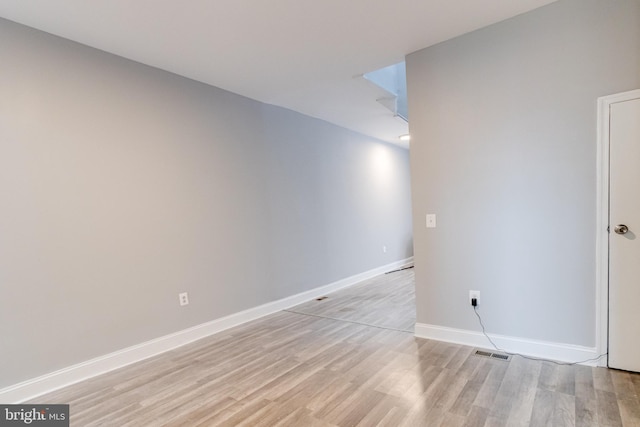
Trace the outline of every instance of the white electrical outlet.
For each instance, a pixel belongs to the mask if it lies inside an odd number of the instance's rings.
[[[387,253],[387,246],[383,246],[382,251],[383,249],[383,253]]]
[[[480,291],[474,290],[470,290],[469,293],[469,304],[472,305],[472,299],[475,298],[476,300],[476,305],[480,305]]]
[[[436,214],[427,214],[426,217],[426,228],[436,228]]]
[[[179,294],[179,300],[180,306],[185,306],[189,304],[188,293],[186,292],[184,292]]]

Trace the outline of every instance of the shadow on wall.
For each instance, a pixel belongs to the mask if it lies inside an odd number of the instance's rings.
[[[406,252],[407,256],[413,256],[414,252],[413,241],[413,237],[412,237],[408,240],[407,245]]]

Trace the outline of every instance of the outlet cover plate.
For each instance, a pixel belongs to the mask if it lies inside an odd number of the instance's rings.
[[[472,303],[472,299],[475,298],[476,298],[477,305],[480,305],[480,291],[476,290],[470,290],[469,293],[469,302],[470,306]]]
[[[180,306],[185,306],[189,304],[188,293],[186,292],[184,292],[179,294],[179,300]]]

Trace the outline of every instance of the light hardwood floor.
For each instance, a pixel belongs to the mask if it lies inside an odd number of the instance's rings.
[[[366,283],[332,294],[322,301],[313,301],[244,325],[164,354],[38,398],[36,402],[71,404],[71,425],[78,426],[527,426],[640,426],[640,375],[612,370],[582,366],[565,366],[513,357],[509,362],[473,356],[473,348],[417,338],[411,334],[413,318],[413,271],[408,270],[377,278]]]
[[[290,309],[286,311],[297,313],[313,315],[393,329],[414,333],[415,321],[415,288],[412,270],[402,270],[365,281],[345,289],[330,294],[320,302],[313,300]]]

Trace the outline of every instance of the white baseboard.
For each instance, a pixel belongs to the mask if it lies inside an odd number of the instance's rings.
[[[495,344],[501,349],[509,353],[518,353],[527,356],[571,363],[578,362],[590,366],[600,366],[597,361],[581,362],[596,358],[598,354],[596,348],[528,339],[492,334],[488,334]],[[480,332],[445,327],[418,323],[415,326],[415,336],[419,338],[435,340],[475,347],[486,349],[493,349],[491,344],[484,335]]]
[[[0,402],[6,404],[23,402],[64,387],[125,366],[151,357],[242,324],[291,307],[337,290],[348,287],[406,265],[414,261],[413,257],[395,262],[304,292],[240,312],[161,337],[71,366],[51,373],[4,388],[0,390]]]

